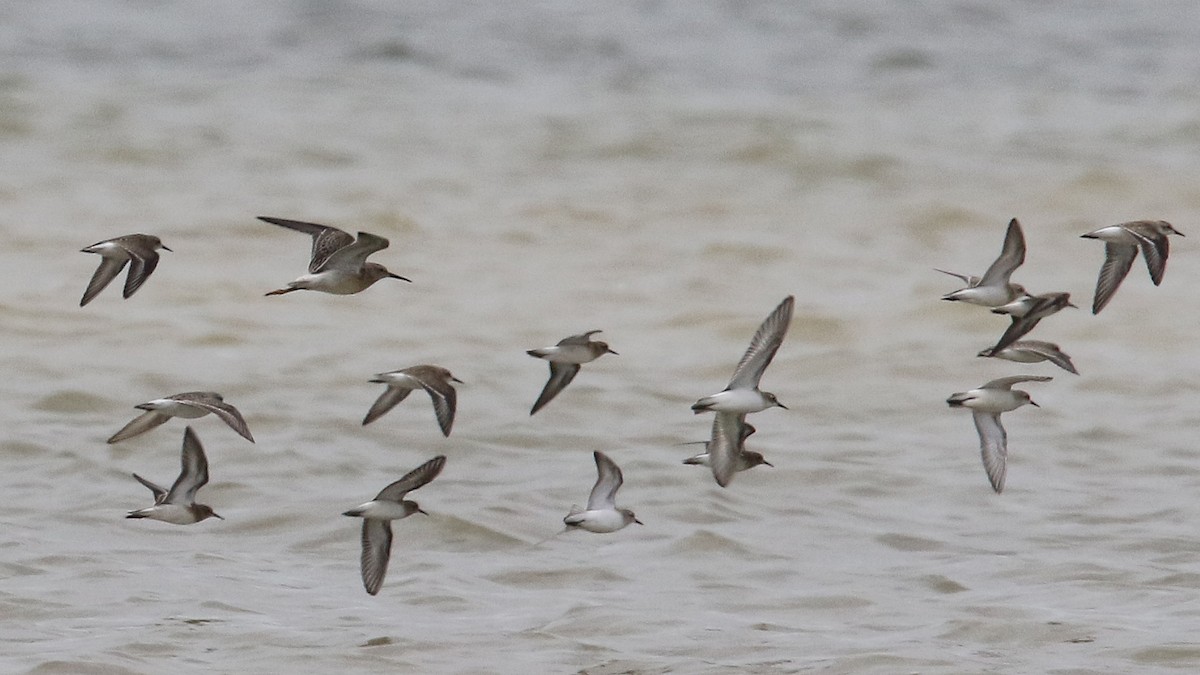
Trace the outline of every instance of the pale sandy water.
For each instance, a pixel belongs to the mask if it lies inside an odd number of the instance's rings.
[[[0,6],[0,270],[0,359],[5,377],[0,435],[0,671],[17,673],[292,672],[923,672],[1191,672],[1200,667],[1200,589],[1197,313],[1200,112],[1197,12],[1192,4],[989,3],[704,5],[676,2],[579,4],[38,2]],[[1030,252],[1016,279],[1038,291],[1067,290],[1086,308],[1103,252],[1079,233],[1130,218],[1165,218],[1180,228],[1163,286],[1154,289],[1140,260],[1106,311],[1065,310],[1030,336],[1060,342],[1083,374],[974,358],[1003,330],[1006,320],[937,299],[956,285],[932,266],[979,274],[996,255],[1009,217],[1024,221]],[[720,490],[704,470],[680,465],[711,424],[687,410],[693,399],[723,387],[757,324],[788,293],[798,297],[792,331],[762,384],[792,408],[758,413],[751,445],[773,461]],[[200,495],[228,519],[184,527],[122,518],[151,497],[128,473],[168,483],[177,473],[182,420],[115,447],[103,442],[150,398],[192,389],[219,389],[244,412],[259,443],[250,445],[212,417],[193,422],[210,455],[212,482]],[[374,258],[415,283],[384,281],[359,296],[261,296],[303,272],[308,240],[254,220],[256,214],[303,218],[388,236],[393,245]],[[443,476],[414,495],[431,515],[397,522],[391,571],[377,598],[363,593],[358,572],[358,522],[338,515],[436,453],[449,456]],[[1005,494],[989,491],[969,415],[944,406],[948,394],[1017,372],[1055,376],[1027,387],[1042,406],[1005,414],[1012,457]],[[420,393],[365,429],[358,422],[382,388],[366,381],[374,372],[438,362],[464,380],[453,437],[442,438]],[[82,310],[77,301],[99,259],[76,251],[100,239],[138,231],[156,234],[175,250],[130,301],[115,284]],[[571,532],[536,547],[594,481],[593,449],[610,453],[627,475],[619,499],[646,523],[607,536]],[[587,365],[573,384],[533,419],[527,415],[547,370],[522,352],[595,327],[620,353]]]

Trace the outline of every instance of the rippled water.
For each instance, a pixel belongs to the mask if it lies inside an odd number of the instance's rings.
[[[1196,10],[1192,3],[706,3],[666,2],[596,4],[44,2],[0,5],[0,270],[0,364],[5,375],[0,437],[0,671],[45,673],[260,672],[1152,672],[1200,668],[1200,544],[1195,540],[1200,364],[1195,354],[1200,145]],[[1016,279],[1036,291],[1065,290],[1087,307],[1103,250],[1079,233],[1132,218],[1165,218],[1181,229],[1163,286],[1153,288],[1140,261],[1103,314],[1071,309],[1045,321],[1033,336],[1061,343],[1083,374],[974,358],[1006,327],[1003,318],[937,299],[956,285],[932,266],[979,274],[996,256],[1010,216],[1024,222],[1030,252]],[[798,296],[794,325],[762,384],[792,409],[758,413],[751,445],[773,461],[718,489],[707,472],[680,464],[710,427],[687,406],[723,386],[757,325],[786,294]],[[211,416],[193,422],[210,456],[212,481],[200,495],[227,519],[183,527],[122,518],[151,498],[129,473],[169,482],[177,474],[181,420],[114,447],[103,442],[150,398],[195,389],[219,390],[244,412],[258,442],[251,446]],[[306,219],[387,236],[392,246],[373,257],[415,283],[384,281],[358,296],[261,295],[303,273],[309,241],[253,219],[256,214]],[[449,456],[444,474],[414,495],[431,515],[398,522],[389,578],[376,598],[361,590],[357,522],[338,515],[437,453]],[[1053,382],[1026,385],[1040,405],[1005,414],[1011,454],[1006,493],[988,489],[969,415],[945,407],[946,395],[1014,373],[1053,374]],[[380,390],[370,375],[418,363],[441,363],[463,380],[453,436],[443,439],[420,393],[368,427],[358,423]],[[128,232],[153,232],[173,249],[138,295],[123,301],[115,284],[82,310],[77,303],[98,259],[77,249]],[[605,450],[626,472],[619,500],[646,523],[608,536],[570,533],[545,542],[594,481],[593,450]],[[574,384],[535,417],[526,414],[547,373],[523,351],[596,327],[619,353],[586,365]]]

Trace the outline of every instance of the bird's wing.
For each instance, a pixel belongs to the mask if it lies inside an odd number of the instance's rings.
[[[1140,246],[1152,280],[1156,286],[1161,284],[1169,251],[1169,241],[1166,233],[1148,233],[1138,230],[1127,230],[1140,241]]]
[[[81,300],[80,307],[84,306],[97,296],[121,271],[129,260],[102,256],[101,261],[90,281]]]
[[[1009,224],[1001,254],[985,272],[980,282],[981,285],[998,285],[1007,284],[1014,270],[1024,262],[1026,250],[1025,241],[1021,227],[1017,219],[1013,218]]]
[[[589,343],[591,336],[597,333],[602,332],[601,329],[594,329],[581,334],[570,336],[561,340],[557,344],[558,346],[571,345],[585,345]]]
[[[539,396],[531,408],[530,415],[534,414],[549,402],[569,384],[580,370],[580,364],[549,362],[550,376]]]
[[[354,243],[344,246],[332,252],[313,272],[334,269],[348,270],[355,272],[360,270],[370,255],[389,246],[389,241],[385,238],[369,233],[360,231]]]
[[[217,416],[240,435],[250,441],[255,442],[246,422],[237,408],[230,404],[226,403],[218,397],[214,398],[210,397],[184,398],[173,397],[182,403],[203,409]]]
[[[126,249],[130,256],[130,266],[123,291],[123,298],[129,298],[142,286],[156,268],[160,257],[156,250],[139,247],[131,247]]]
[[[128,439],[141,434],[163,424],[169,420],[171,416],[162,414],[152,410],[143,413],[133,419],[107,440],[107,443],[111,444]]]
[[[375,500],[401,501],[408,492],[418,489],[431,481],[438,476],[444,466],[446,458],[443,454],[433,458],[406,474],[401,478],[387,486],[376,496]]]
[[[354,237],[337,228],[313,223],[277,218],[259,216],[260,220],[308,234],[312,237],[312,248],[309,269],[310,274],[317,272],[329,257],[336,251],[353,243]]]
[[[456,389],[447,381],[422,376],[419,380],[432,401],[436,417],[444,436],[449,437],[453,425],[456,408]]]
[[[365,590],[371,595],[376,595],[381,587],[386,573],[389,560],[392,540],[392,532],[389,520],[363,518],[362,535],[361,572]]]
[[[738,364],[728,388],[757,388],[764,372],[782,343],[790,324],[794,303],[794,296],[787,296],[763,322],[755,333],[747,350]]]
[[[133,477],[146,487],[152,491],[156,505],[162,503],[168,491],[164,488],[142,477],[135,473],[132,473]]]
[[[185,429],[181,455],[181,473],[174,483],[163,501],[170,504],[190,505],[194,503],[197,491],[209,481],[208,464],[203,448],[198,438],[190,426]]]
[[[362,424],[365,425],[377,419],[389,411],[405,399],[413,390],[405,387],[392,385],[389,384],[381,395],[374,402],[364,418]]]
[[[1019,375],[1000,378],[987,382],[979,388],[984,389],[999,389],[1010,390],[1013,385],[1024,382],[1042,382],[1054,379],[1050,376],[1039,376]]]
[[[708,446],[710,467],[717,484],[725,488],[731,481],[738,469],[738,460],[744,435],[743,425],[745,414],[717,412],[714,419],[711,440]]]
[[[996,344],[990,350],[991,354],[998,353],[1012,344],[1031,331],[1040,321],[1044,317],[1036,314],[1032,308],[1028,313],[1022,316],[1012,316],[1010,325],[1003,334]]]
[[[1059,346],[1053,343],[1036,340],[1020,341],[1015,345],[1041,356],[1063,369],[1074,374],[1078,374],[1070,358],[1066,353],[1062,352]]]
[[[1093,314],[1097,314],[1107,305],[1130,270],[1137,252],[1137,246],[1109,243],[1105,247],[1105,259],[1100,269],[1097,281],[1092,310]],[[1148,267],[1151,261],[1147,256]]]
[[[975,411],[973,415],[975,424],[979,435],[982,461],[989,480],[994,490],[999,494],[1003,490],[1006,474],[1007,440],[1006,433],[1000,422],[1000,414]]]
[[[587,505],[587,510],[610,509],[615,509],[615,494],[623,482],[623,475],[619,467],[605,454],[599,451],[594,451],[594,457],[598,473],[598,478],[590,493]]]

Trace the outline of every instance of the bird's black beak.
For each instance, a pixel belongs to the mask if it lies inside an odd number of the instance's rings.
[[[462,384],[464,383],[463,381],[455,377],[451,376],[451,381]]]
[[[405,277],[389,272],[387,275],[388,277],[412,283],[411,280]]]
[[[764,460],[763,461],[762,463],[767,466],[774,468],[774,465],[768,461]]]
[[[619,355],[618,353],[610,348],[607,348],[606,350],[607,352],[615,355]]]
[[[776,402],[775,406],[782,408],[786,410],[790,409],[789,408],[783,404],[779,402]]]
[[[163,250],[170,251],[168,252],[173,252],[173,250],[168,247],[164,245],[162,245],[159,247]]]
[[[418,512],[420,513],[428,516],[429,514],[425,511],[419,507],[417,507],[416,512]]]
[[[640,525],[644,525],[644,523],[636,518],[634,518],[633,522]]]
[[[1031,399],[1030,398],[1029,403],[1032,405],[1040,408],[1041,406],[1037,403]]]

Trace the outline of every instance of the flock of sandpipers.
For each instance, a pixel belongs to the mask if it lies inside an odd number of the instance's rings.
[[[725,488],[737,473],[767,462],[761,453],[746,449],[745,441],[756,429],[746,421],[747,414],[783,406],[772,393],[759,390],[759,382],[788,332],[795,300],[789,295],[762,321],[725,390],[700,398],[691,408],[696,413],[715,412],[706,451],[684,460],[685,464],[708,465],[717,484]],[[968,286],[943,297],[993,308],[994,312],[1012,315],[1012,323],[996,344],[978,355],[1026,363],[1048,360],[1075,374],[1070,358],[1052,343],[1021,339],[1042,319],[1071,304],[1067,293],[1029,294],[1009,277],[1024,262],[1026,241],[1015,218],[1009,225],[1002,253],[981,278],[945,272],[962,279]],[[265,295],[280,295],[303,289],[342,295],[359,293],[385,277],[409,281],[366,259],[389,245],[388,239],[362,231],[355,237],[335,227],[262,216],[260,220],[311,235],[312,249],[308,273]],[[372,500],[346,511],[343,515],[362,518],[361,574],[365,589],[374,596],[382,586],[390,554],[392,534],[390,522],[424,510],[405,496],[436,478],[444,467],[446,456],[438,455],[387,486]],[[1168,250],[1166,234],[1180,234],[1163,221],[1137,221],[1105,228],[1082,236],[1106,241],[1106,259],[1100,273],[1093,310],[1097,314],[1111,298],[1141,248],[1155,284],[1161,283]],[[1018,382],[1050,380],[1044,376],[1014,376],[991,381],[979,388],[949,397],[950,406],[972,408],[988,477],[997,493],[1003,490],[1007,449],[1000,414],[1032,402],[1028,393],[1011,388]],[[217,515],[210,506],[195,502],[197,491],[208,482],[208,464],[202,445],[191,427],[184,429],[180,475],[168,490],[134,473],[134,477],[153,492],[154,505],[127,513],[129,518],[149,518],[186,526]],[[430,396],[441,433],[450,436],[456,408],[455,376],[439,365],[419,365],[376,375],[371,382],[387,385],[361,422],[372,423],[420,388]],[[159,261],[158,249],[169,250],[157,236],[134,234],[103,241],[82,250],[103,257],[79,304],[87,305],[128,265],[124,297],[132,296],[153,272]],[[151,430],[173,417],[196,418],[212,413],[249,441],[255,440],[240,412],[215,392],[186,392],[137,405],[143,412],[107,440],[113,444]],[[614,532],[639,521],[631,510],[616,507],[615,496],[624,479],[618,465],[603,452],[593,452],[598,476],[584,509],[574,505],[563,520],[567,528],[602,533]],[[613,351],[605,342],[591,339],[600,330],[591,330],[526,353],[549,362],[550,377],[529,412],[534,415],[571,383],[583,365]]]
[[[1020,340],[1043,319],[1066,307],[1076,307],[1070,301],[1069,293],[1059,292],[1031,295],[1021,285],[1010,282],[1011,275],[1024,261],[1026,250],[1024,237],[1018,219],[1010,220],[1001,254],[981,277],[936,270],[962,279],[968,286],[943,296],[944,300],[965,302],[991,308],[994,313],[1011,315],[1011,324],[995,345],[979,352],[978,356],[999,358],[1021,363],[1048,361],[1074,374],[1079,374],[1068,356],[1055,343],[1033,340]],[[1099,273],[1091,312],[1096,315],[1107,305],[1130,270],[1140,248],[1154,284],[1159,286],[1163,277],[1169,250],[1168,234],[1184,236],[1165,221],[1140,220],[1105,227],[1080,236],[1106,242],[1105,258]],[[1000,415],[1028,403],[1037,406],[1026,391],[1011,389],[1016,383],[1048,380],[1052,377],[1019,375],[992,380],[975,389],[951,395],[947,400],[949,406],[971,408],[979,437],[983,464],[992,487],[998,493],[1004,489],[1007,460],[1007,435],[1000,421]]]

